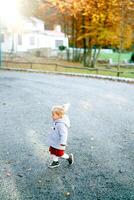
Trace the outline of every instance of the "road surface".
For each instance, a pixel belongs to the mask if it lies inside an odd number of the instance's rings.
[[[62,200],[66,199],[77,200],[134,200],[134,85],[123,83],[102,80],[54,75],[5,71],[0,71],[0,200]],[[61,164],[59,168],[55,169],[48,169],[49,157],[48,148],[46,144],[47,135],[51,127],[51,106],[64,103],[70,103],[71,105],[69,113],[71,121],[71,127],[69,134],[67,152],[73,152],[75,159],[74,165],[70,166],[64,160],[60,160]]]

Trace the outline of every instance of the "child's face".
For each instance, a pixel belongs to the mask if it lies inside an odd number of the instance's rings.
[[[61,118],[59,115],[54,112],[53,111],[52,116],[53,120],[56,120]]]

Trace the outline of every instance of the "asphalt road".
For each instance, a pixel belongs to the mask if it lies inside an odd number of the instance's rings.
[[[0,200],[62,200],[66,199],[77,200],[134,200],[134,85],[123,83],[86,78],[70,77],[53,75],[4,71],[0,71]],[[72,104],[69,112],[72,125],[69,134],[67,152],[74,152],[75,162],[70,168],[65,160],[60,160],[61,164],[59,168],[55,169],[48,169],[49,157],[48,148],[46,144],[46,138],[51,126],[51,106],[59,104],[68,103]]]

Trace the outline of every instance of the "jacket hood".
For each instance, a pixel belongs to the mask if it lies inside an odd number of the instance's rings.
[[[62,118],[54,121],[56,123],[64,123],[69,129],[70,127],[71,126],[69,117],[66,115]]]

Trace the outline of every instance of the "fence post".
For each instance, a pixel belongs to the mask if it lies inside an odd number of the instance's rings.
[[[120,75],[120,72],[118,70],[117,72],[117,77],[121,76]]]
[[[55,64],[55,71],[57,71],[58,66],[59,65]]]
[[[32,70],[32,62],[30,62],[30,66]]]

